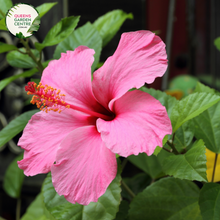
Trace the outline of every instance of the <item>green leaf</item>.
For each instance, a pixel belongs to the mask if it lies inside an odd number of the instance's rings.
[[[140,154],[136,156],[134,155],[129,156],[127,159],[136,166],[140,169],[142,170],[151,176],[152,179],[155,179],[164,175],[161,164],[160,163],[158,160],[158,158],[154,155],[149,156],[145,153],[140,153]]]
[[[214,44],[219,51],[220,49],[220,37],[219,37],[214,40]]]
[[[57,45],[54,55],[55,60],[56,59],[59,59],[61,55],[61,53],[65,52],[68,50],[73,50],[77,47],[81,45],[82,45],[86,46],[95,50],[95,52],[94,56],[95,60],[92,66],[92,71],[94,70],[97,65],[99,61],[101,51],[102,47],[102,40],[98,32],[94,26],[89,22],[86,23],[86,24],[79,28],[78,28],[70,35],[63,41]]]
[[[7,169],[4,178],[3,183],[3,187],[6,193],[10,196],[14,198],[19,198],[21,193],[21,190],[24,178],[23,170],[19,169],[18,164],[17,166],[17,161],[21,160],[23,158],[23,154],[21,154],[13,160]]]
[[[6,30],[7,31],[8,30],[6,26],[5,19],[6,18],[4,18],[0,20],[0,30]]]
[[[124,12],[121,10],[114,10],[110,12],[109,12],[102,16],[97,19],[93,24],[96,27],[100,34],[103,40],[103,47],[113,38],[120,28],[126,19],[133,19],[133,15],[130,13],[128,14]]]
[[[151,179],[149,175],[145,173],[141,173],[137,174],[131,178],[123,178],[123,180],[132,191],[134,194],[138,194],[138,193],[143,191],[148,185],[150,185],[152,180]],[[122,186],[122,197],[126,199],[132,200],[132,198]]]
[[[10,83],[18,78],[23,77],[30,77],[39,71],[38,70],[37,68],[33,68],[33,69],[26,71],[20,74],[14,75],[5,79],[1,80],[0,83],[0,91],[1,91]],[[42,64],[44,68],[48,65],[49,61],[50,60],[46,61]]]
[[[6,15],[7,12],[13,5],[11,0],[0,0],[0,6],[1,4],[0,11],[0,19],[4,18],[6,16],[3,16],[2,13],[5,15]]]
[[[53,6],[57,4],[57,2],[53,2],[49,3],[45,3],[37,7],[36,9],[38,12],[40,17],[43,17]]]
[[[195,135],[197,139],[203,139],[205,142],[207,148],[216,153],[220,153],[220,136],[219,138],[220,132],[220,125],[219,121],[220,115],[220,103],[218,103],[208,109],[198,116],[193,120],[195,129]],[[219,95],[219,92],[213,89],[198,82],[194,92],[203,92],[203,91],[208,93],[215,94]]]
[[[0,42],[0,53],[4,53],[12,50],[17,50],[18,48],[16,46],[4,43]]]
[[[16,33],[16,37],[21,39],[25,39],[27,37],[24,36],[22,32],[18,32],[20,33]]]
[[[119,158],[120,156],[121,155],[115,154],[116,158]]]
[[[203,219],[204,220],[219,220],[220,214],[220,185],[215,183],[208,183],[204,185],[200,193],[199,199],[199,203],[201,212]]]
[[[194,93],[199,92],[204,92],[214,94],[216,93],[215,90],[207,86],[206,86],[203,84],[199,82],[197,82],[196,87],[194,91]]]
[[[28,33],[29,31],[32,35],[33,33],[34,32],[38,31],[38,30],[40,26],[40,16],[38,15],[33,21],[29,29],[28,28]]]
[[[47,220],[47,219],[44,213],[44,206],[41,192],[30,205],[27,210],[25,214],[22,216],[21,220]]]
[[[34,114],[38,112],[40,110],[30,110],[32,111],[28,111],[22,114],[13,120],[5,127],[0,131],[0,148],[15,136],[22,131],[32,116]]]
[[[198,203],[199,191],[198,187],[193,183],[189,181],[172,178],[163,178],[147,187],[143,192],[138,194],[133,200],[130,205],[129,216],[129,220],[147,220],[145,219],[154,220],[202,220]]]
[[[153,155],[157,156],[160,152],[162,149],[161,147],[157,146],[154,151]],[[163,145],[164,146],[167,142],[169,135],[165,135],[162,141]]]
[[[220,107],[220,103],[218,103],[213,106],[195,118],[193,120],[195,128],[195,137],[198,139],[203,139],[207,148],[212,151],[219,154],[220,152]]]
[[[36,42],[35,45],[36,49],[40,51],[45,47],[50,46],[56,45],[57,44],[64,40],[64,39],[70,35],[77,25],[80,17],[78,16],[69,16],[71,17],[64,18],[54,26],[53,26],[47,34],[43,42],[41,43]]]
[[[105,194],[100,197],[96,203],[92,202],[86,206],[81,205],[77,203],[75,204],[69,203],[63,196],[59,196],[56,192],[53,186],[51,179],[51,174],[48,174],[47,178],[46,178],[42,188],[43,198],[46,208],[51,217],[58,220],[80,220],[85,219],[92,220],[103,219],[107,220],[114,219],[118,210],[120,202],[120,194],[121,190],[120,185],[121,178],[119,172],[116,177],[109,186],[106,191]]]
[[[34,82],[38,85],[39,84],[41,79],[37,78],[32,78],[31,77],[30,82]]]
[[[103,66],[104,62],[99,62],[97,65],[97,69]]]
[[[166,158],[163,162],[163,168],[166,174],[173,176],[176,178],[183,179],[192,180],[203,181],[207,182],[206,169],[206,158],[205,151],[206,153],[206,148],[203,141],[201,140],[195,142],[191,149],[186,152],[185,154],[177,155],[173,155]]]
[[[166,108],[169,118],[170,116],[173,108],[178,102],[179,101],[175,98],[171,96],[166,94],[166,93],[159,90],[156,90],[152,88],[140,87],[142,88],[138,89],[149,94],[159,101],[160,101],[160,103]]]
[[[181,126],[179,127],[175,133],[174,144],[175,148],[180,152],[182,152],[182,150],[187,148],[191,143],[193,139],[194,135],[194,124],[192,120],[190,120],[186,122]]]
[[[127,220],[127,217],[129,208],[129,204],[126,200],[122,200],[119,207],[119,212],[117,214],[115,219],[113,220]]]
[[[164,160],[168,157],[174,154],[172,153],[170,153],[162,149],[157,156],[157,159],[162,168],[164,175],[165,177],[165,173],[163,167]]]
[[[7,60],[10,65],[17,68],[33,68],[37,65],[29,55],[20,53],[21,52],[16,51],[12,51],[8,53],[6,57]],[[35,57],[39,58],[39,51],[38,51],[34,49],[31,50]],[[19,50],[23,52],[26,52],[25,48],[20,48]]]
[[[154,151],[153,155],[157,156],[162,149],[161,147],[157,146]],[[167,136],[168,135],[164,136],[167,137]],[[167,141],[167,140],[166,139],[166,141]]]
[[[178,102],[173,108],[170,119],[171,119],[173,129],[173,133],[176,132],[179,127],[185,122],[197,116],[218,102],[219,102],[220,98],[219,96],[208,93],[196,93],[189,95],[183,99]]]

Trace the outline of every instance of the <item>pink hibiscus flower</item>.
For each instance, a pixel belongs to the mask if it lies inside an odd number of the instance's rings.
[[[132,154],[136,155],[143,152],[150,156],[158,145],[162,148],[162,140],[166,134],[172,134],[171,124],[165,108],[154,98],[148,94],[138,90],[127,91],[132,88],[139,88],[146,83],[152,83],[156,77],[162,77],[167,67],[165,45],[158,36],[148,31],[138,31],[123,34],[117,49],[113,56],[109,57],[101,68],[95,71],[93,81],[91,81],[91,66],[94,60],[94,50],[81,45],[73,51],[68,51],[62,54],[60,59],[51,61],[43,73],[41,83],[37,86],[33,83],[29,83],[25,90],[30,94],[34,95],[32,100],[42,111],[34,115],[28,123],[18,144],[25,150],[24,159],[18,162],[19,167],[24,170],[25,175],[30,176],[51,171],[53,184],[59,195],[64,195],[69,202],[87,205],[92,201],[97,202],[98,198],[105,193],[106,189],[115,177],[117,172],[116,153],[124,157]]]

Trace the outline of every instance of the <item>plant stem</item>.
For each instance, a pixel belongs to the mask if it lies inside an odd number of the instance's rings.
[[[172,137],[172,144],[174,142],[175,134],[175,132]]]
[[[218,156],[217,152],[215,155],[215,157],[214,164],[212,178],[212,182],[214,182],[214,179],[216,167]]]
[[[21,203],[21,198],[19,198],[17,199],[16,212],[16,220],[19,220],[20,219],[20,215]]]
[[[38,62],[41,62],[42,56],[42,51],[40,51],[40,56]]]
[[[121,184],[128,193],[132,198],[132,199],[136,196],[133,192],[122,179]]]
[[[172,150],[170,150],[164,147],[161,148],[170,153],[172,153]]]
[[[171,148],[174,154],[178,155],[179,153],[175,147],[173,143],[174,142],[172,142],[168,140],[167,143]]]
[[[126,165],[128,161],[127,157],[126,159],[125,157],[121,165],[122,172],[123,170]]]
[[[20,39],[25,48],[26,48],[27,52],[27,53],[33,60],[37,65],[38,70],[42,73],[44,69],[44,68],[40,60],[37,60],[37,59],[33,53],[32,52],[28,44],[28,41],[23,40],[25,39]]]

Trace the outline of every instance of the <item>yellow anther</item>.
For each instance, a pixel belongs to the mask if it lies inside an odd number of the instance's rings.
[[[59,112],[60,114],[62,110],[60,107],[65,104],[66,106],[66,102],[63,100],[65,95],[66,94],[60,94],[62,90],[54,88],[51,86],[46,85],[42,85],[42,83],[37,84],[32,82],[33,83],[29,83],[26,89],[27,93],[33,95],[32,100],[30,101],[32,104],[36,104],[37,107],[41,110],[47,113],[50,111]],[[67,105],[66,108],[70,108],[70,105]]]

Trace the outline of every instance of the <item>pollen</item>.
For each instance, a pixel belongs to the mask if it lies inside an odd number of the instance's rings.
[[[65,100],[65,94],[61,94],[61,90],[47,85],[43,85],[40,82],[38,86],[35,82],[28,82],[27,86],[25,86],[25,90],[26,90],[28,95],[33,95],[32,99],[31,99],[30,103],[35,104],[41,110],[47,113],[50,111],[61,113],[63,109],[70,108],[70,105],[66,104]]]

